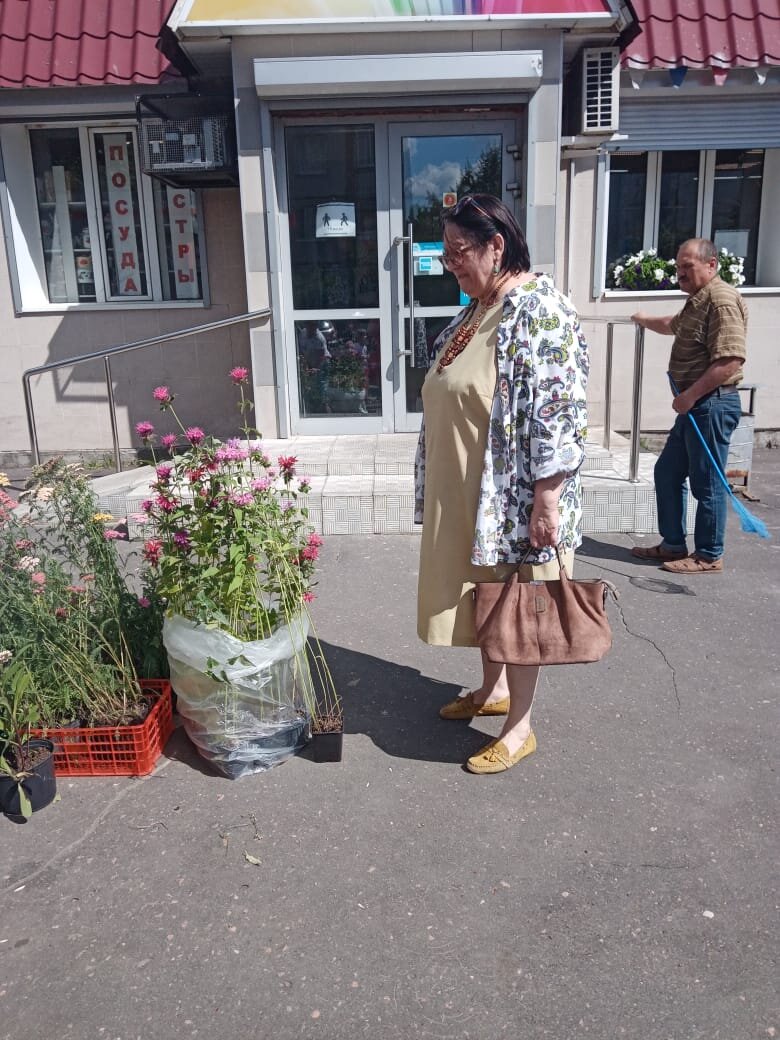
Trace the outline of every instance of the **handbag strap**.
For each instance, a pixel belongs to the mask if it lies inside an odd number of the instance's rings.
[[[555,548],[560,572],[563,580],[570,580],[570,577],[566,571],[560,546],[556,543]],[[522,558],[516,566],[514,574],[519,575],[519,569],[527,562],[528,558],[535,549],[530,544]]]

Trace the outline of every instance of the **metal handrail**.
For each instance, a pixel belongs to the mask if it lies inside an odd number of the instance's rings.
[[[609,450],[611,437],[612,373],[614,325],[635,325],[632,401],[629,437],[630,443],[629,470],[629,482],[638,483],[638,471],[641,419],[641,402],[644,356],[644,337],[645,329],[627,317],[585,316],[579,315],[580,323],[607,324],[605,371],[605,401],[603,446]]]
[[[28,369],[23,374],[22,379],[28,428],[33,458],[36,465],[40,464],[40,453],[31,392],[30,380],[35,375],[96,360],[102,359],[104,363],[115,463],[118,473],[122,470],[110,358],[117,354],[128,352],[247,321],[267,319],[272,315],[271,309],[265,308],[191,327],[120,345],[105,348],[100,350]]]

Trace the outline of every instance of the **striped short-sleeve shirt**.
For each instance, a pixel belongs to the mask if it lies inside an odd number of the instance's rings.
[[[746,359],[747,310],[740,294],[735,288],[715,277],[689,299],[682,310],[672,320],[670,327],[675,336],[671,351],[669,370],[681,392],[691,386],[715,360],[729,357]],[[742,367],[729,380],[729,384],[737,384],[743,379]]]

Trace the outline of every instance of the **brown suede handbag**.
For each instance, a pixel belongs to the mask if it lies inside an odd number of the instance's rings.
[[[617,599],[619,594],[612,583],[603,579],[572,580],[567,574],[560,550],[556,547],[560,571],[560,580],[519,582],[519,568],[525,561],[527,554],[507,581],[478,583],[474,589],[477,638],[479,646],[492,662],[534,666],[596,662],[611,648],[612,636],[606,609],[608,591]]]

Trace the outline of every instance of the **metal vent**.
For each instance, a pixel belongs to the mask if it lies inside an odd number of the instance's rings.
[[[582,133],[592,133],[615,132],[618,128],[619,60],[619,48],[609,48],[587,48],[583,51],[582,74]]]
[[[189,188],[232,185],[238,183],[232,99],[183,93],[174,95],[150,95],[136,97],[136,105],[143,172],[173,186]]]

